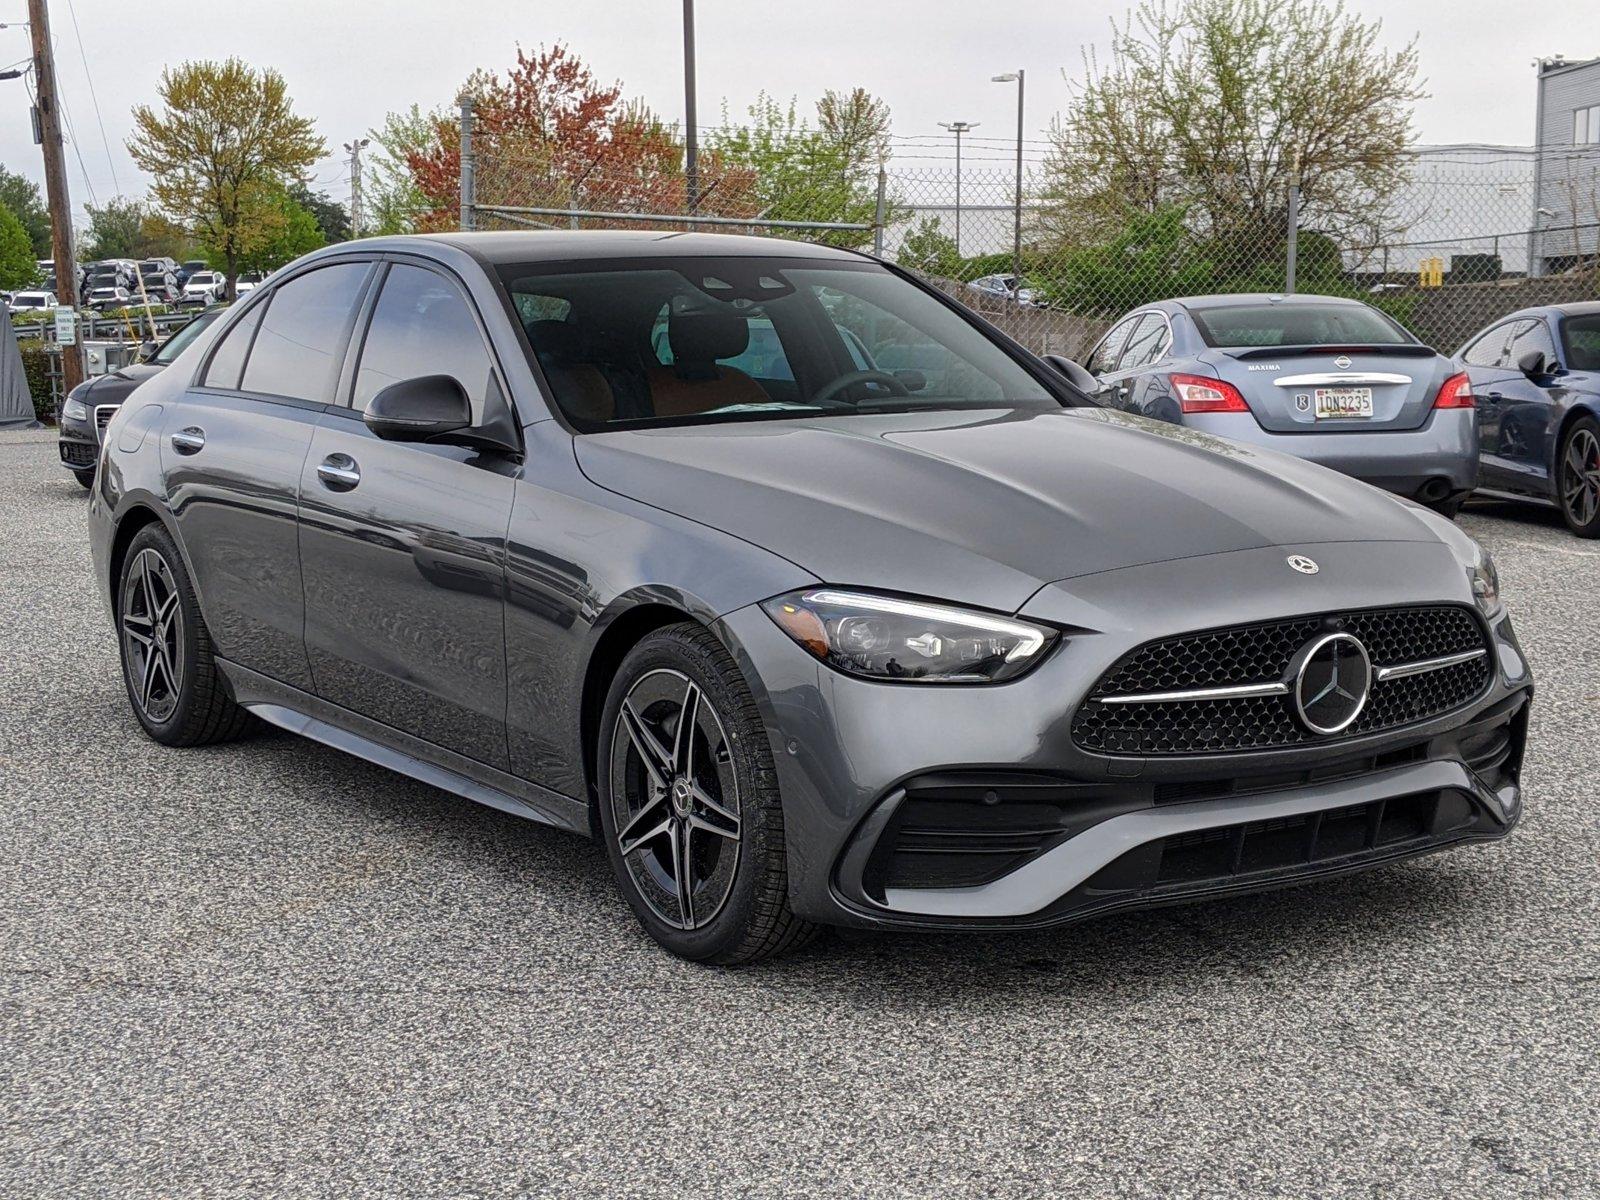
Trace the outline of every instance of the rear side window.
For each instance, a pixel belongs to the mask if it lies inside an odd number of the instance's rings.
[[[264,307],[259,304],[226,332],[212,357],[203,382],[205,386],[231,390],[238,389],[241,372]]]
[[[448,374],[460,383],[471,402],[475,426],[483,423],[485,402],[489,393],[492,361],[466,299],[452,283],[432,271],[407,265],[397,265],[388,272],[366,335],[356,379],[353,406],[363,412],[375,394],[390,384],[429,375]]]
[[[1413,339],[1389,318],[1363,304],[1305,303],[1252,303],[1191,309],[1190,314],[1208,346],[1219,347],[1368,344],[1413,344]]]
[[[1116,369],[1124,371],[1140,368],[1156,360],[1164,350],[1167,330],[1165,319],[1155,314],[1147,314],[1142,319],[1130,338]]]
[[[361,262],[335,264],[295,277],[274,290],[244,370],[243,387],[245,391],[325,403],[331,401],[345,335],[370,264]]]
[[[1521,356],[1531,351],[1537,350],[1545,356],[1547,363],[1552,363],[1556,360],[1555,347],[1544,321],[1534,320],[1529,322],[1513,336],[1508,353],[1508,364],[1515,364]]]
[[[1092,373],[1099,374],[1115,369],[1118,360],[1139,318],[1129,318],[1114,326],[1094,350],[1085,364],[1086,369]]]
[[[1566,318],[1562,325],[1562,334],[1566,347],[1569,368],[1575,371],[1600,371],[1600,313]]]

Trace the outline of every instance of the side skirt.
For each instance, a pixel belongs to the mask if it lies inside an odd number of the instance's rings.
[[[264,721],[438,788],[514,815],[587,836],[591,834],[588,805],[579,801],[449,751],[219,657],[216,661],[237,703]]]

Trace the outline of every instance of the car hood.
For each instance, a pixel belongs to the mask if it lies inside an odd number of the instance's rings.
[[[1293,547],[1357,540],[1438,542],[1438,537],[1417,513],[1377,490],[1301,460],[1182,428],[1099,409],[892,414],[604,432],[575,438],[577,459],[586,476],[602,487],[726,532],[789,559],[827,583],[867,586],[1013,611],[1048,582],[1138,565],[1270,546]]]
[[[78,395],[84,402],[94,406],[112,403],[121,403],[142,382],[164,369],[160,366],[140,363],[123,367],[91,380]]]

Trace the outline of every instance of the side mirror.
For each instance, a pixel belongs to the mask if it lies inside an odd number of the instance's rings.
[[[1535,349],[1524,352],[1516,360],[1516,367],[1524,374],[1530,377],[1545,375],[1549,373],[1549,369],[1546,357],[1543,351]]]
[[[917,392],[923,390],[927,385],[926,375],[921,370],[913,369],[898,369],[893,372],[894,376],[908,392]]]
[[[146,363],[152,361],[159,348],[157,341],[147,339],[140,344],[137,353],[137,362]]]
[[[379,438],[394,441],[421,442],[468,429],[472,423],[471,403],[457,379],[447,375],[430,375],[397,382],[382,389],[371,400],[364,414],[364,423]]]
[[[1092,397],[1101,390],[1101,382],[1086,369],[1075,362],[1061,355],[1050,354],[1044,356],[1044,361],[1081,391]]]

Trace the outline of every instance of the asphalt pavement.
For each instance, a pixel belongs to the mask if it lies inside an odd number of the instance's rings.
[[[1314,886],[1019,935],[831,938],[774,964],[732,973],[682,964],[656,949],[635,926],[595,845],[476,806],[285,733],[204,750],[168,751],[144,738],[126,707],[111,630],[89,581],[82,490],[56,462],[51,434],[0,434],[0,1197],[560,1196],[1593,1197],[1600,1191],[1600,545],[1571,538],[1552,515],[1505,506],[1470,506],[1461,523],[1496,553],[1508,602],[1538,675],[1524,824],[1510,839]]]

